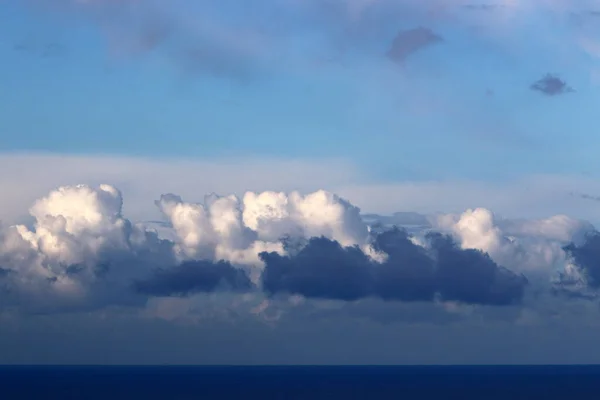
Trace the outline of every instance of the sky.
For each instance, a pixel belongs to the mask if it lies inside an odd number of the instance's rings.
[[[598,0],[422,0],[268,0],[243,3],[231,0],[1,0],[0,9],[0,295],[0,363],[419,363],[584,363],[600,361],[595,347],[598,319],[600,193],[596,107],[600,102],[600,4]]]

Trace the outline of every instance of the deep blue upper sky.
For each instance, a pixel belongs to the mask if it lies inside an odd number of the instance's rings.
[[[551,1],[505,1],[503,7],[477,9],[467,2],[443,7],[432,0],[417,4],[407,1],[316,1],[270,0],[243,6],[234,1],[90,1],[86,3],[67,0],[52,2],[7,0],[0,4],[0,151],[45,151],[65,153],[92,153],[205,158],[225,156],[344,157],[365,166],[376,179],[498,179],[536,173],[597,174],[597,111],[600,100],[597,69],[600,20],[592,2],[574,2],[567,7]],[[400,64],[385,56],[398,32],[425,27],[442,39],[408,55]],[[552,96],[529,88],[547,73],[555,74],[576,91]]]

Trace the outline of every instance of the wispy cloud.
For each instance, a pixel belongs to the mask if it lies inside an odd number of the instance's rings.
[[[600,201],[600,196],[596,196],[588,194],[582,193],[571,193],[571,195],[576,196],[583,199],[596,201]]]
[[[489,12],[497,10],[506,7],[506,5],[504,4],[495,4],[492,3],[488,4],[467,4],[463,6],[465,9],[473,11],[487,11]]]
[[[388,49],[387,56],[393,61],[399,63],[403,63],[407,57],[420,50],[442,41],[442,37],[436,34],[430,29],[422,27],[421,27],[399,32],[394,39],[389,50]]]
[[[48,43],[41,45],[36,43],[28,42],[21,42],[13,45],[13,50],[16,52],[28,53],[37,55],[43,58],[57,57],[61,57],[67,55],[67,48],[63,45],[59,43],[54,42]]]

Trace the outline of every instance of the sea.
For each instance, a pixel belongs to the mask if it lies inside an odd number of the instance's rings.
[[[0,366],[0,399],[83,399],[126,399],[130,400],[163,399],[347,399],[506,399],[600,399],[600,366],[571,366],[247,366]]]

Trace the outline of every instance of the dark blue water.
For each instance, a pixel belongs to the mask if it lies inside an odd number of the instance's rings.
[[[136,366],[112,367],[95,366],[85,367],[20,367],[0,366],[0,399],[129,399],[285,399],[450,399],[600,399],[600,366],[430,366],[424,367],[402,366],[344,366],[284,367],[276,366],[254,367],[204,367],[172,366],[140,367]]]

